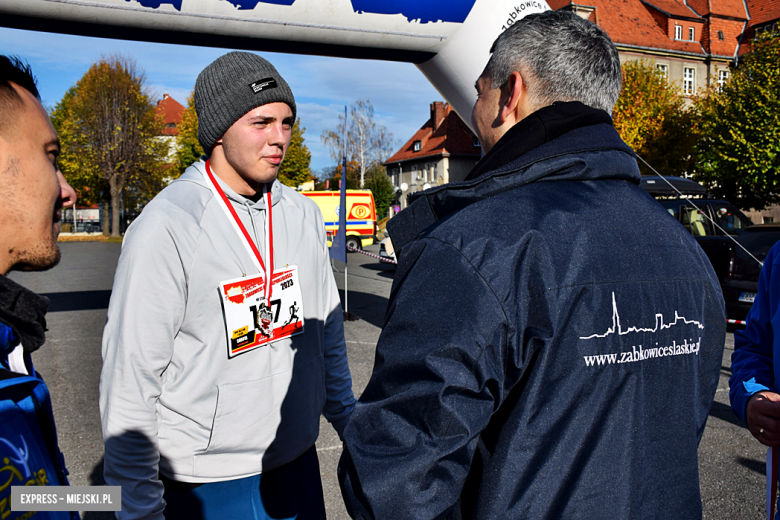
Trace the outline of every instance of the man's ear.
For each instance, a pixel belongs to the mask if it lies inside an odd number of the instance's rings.
[[[501,111],[499,116],[502,123],[508,123],[512,125],[518,122],[523,118],[522,113],[522,100],[527,94],[526,87],[522,77],[518,71],[513,71],[507,80],[501,88]]]

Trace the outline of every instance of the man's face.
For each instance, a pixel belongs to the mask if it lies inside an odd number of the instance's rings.
[[[56,241],[60,231],[59,223],[62,203],[65,198],[75,202],[75,193],[58,170],[56,163],[60,150],[59,140],[46,112],[36,98],[26,90],[13,85],[23,101],[23,107],[12,111],[11,115],[15,120],[0,138],[0,235],[0,271],[4,274],[11,269],[24,270],[43,270],[54,266],[59,262],[60,254]]]
[[[225,160],[236,174],[254,191],[263,183],[271,182],[275,179],[290,142],[292,127],[292,109],[285,103],[277,102],[260,106],[250,111],[230,127],[220,140]],[[238,192],[245,195],[254,193],[241,193],[242,189]]]
[[[501,106],[501,88],[491,89],[491,81],[487,71],[484,71],[475,84],[477,92],[477,100],[472,110],[471,119],[472,125],[479,140],[484,154],[489,152],[501,136],[499,127],[501,124],[500,116]]]

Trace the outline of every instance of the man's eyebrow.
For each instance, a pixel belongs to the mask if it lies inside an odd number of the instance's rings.
[[[475,81],[474,86],[474,87],[478,94],[479,92],[479,90],[478,81]]]
[[[275,121],[276,119],[277,118],[273,115],[268,115],[261,114],[250,117],[250,121],[251,120]]]

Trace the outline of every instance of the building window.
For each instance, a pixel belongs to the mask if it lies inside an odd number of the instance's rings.
[[[719,88],[718,86],[719,93],[720,92],[722,92],[724,86],[728,80],[729,76],[729,71],[725,70],[719,70],[718,81]]]
[[[419,141],[414,141],[413,146],[413,151],[416,152],[420,151],[421,149],[421,141],[417,140]]]
[[[481,147],[480,143],[477,137],[473,137],[473,142],[472,140],[473,147]]]
[[[718,38],[718,39],[722,41],[724,40],[724,36],[723,31],[719,30],[718,32],[717,30]]]
[[[677,40],[681,40],[682,38],[682,26],[678,25],[675,25],[675,39]]]
[[[437,178],[437,166],[436,164],[432,164],[431,167],[431,182],[436,182]]]
[[[662,64],[657,64],[656,67],[657,69],[665,79],[668,79],[668,65]]]
[[[684,68],[683,89],[683,93],[686,95],[693,95],[694,89],[695,72],[693,68],[688,68]]]
[[[774,223],[774,221],[773,216],[763,216],[763,224],[770,224]]]
[[[689,40],[691,41],[695,41],[695,28],[693,27],[689,27]]]

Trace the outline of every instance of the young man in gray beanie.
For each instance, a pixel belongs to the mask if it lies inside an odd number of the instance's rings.
[[[199,141],[209,157],[194,164],[147,206],[126,234],[116,276],[104,336],[100,400],[105,446],[105,480],[111,485],[122,485],[122,509],[117,518],[195,518],[204,519],[325,518],[325,512],[315,444],[322,413],[340,435],[354,406],[343,332],[342,310],[329,262],[324,222],[317,206],[276,179],[288,145],[296,113],[295,99],[287,83],[270,63],[253,53],[232,52],[217,59],[198,76],[193,97],[199,120]]]

